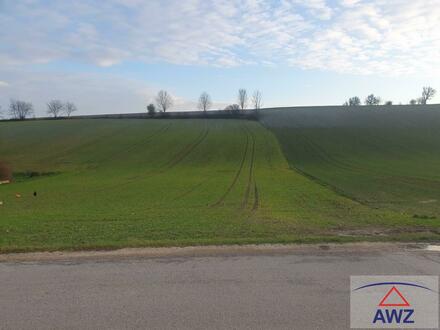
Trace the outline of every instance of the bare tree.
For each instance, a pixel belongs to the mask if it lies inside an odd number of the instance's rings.
[[[29,116],[33,114],[33,107],[32,103],[16,100],[11,99],[9,109],[10,114],[13,119],[24,120]]]
[[[198,109],[203,111],[207,111],[212,105],[211,97],[210,96],[207,92],[203,92],[200,96],[199,98]]]
[[[0,104],[0,119],[4,118],[3,117],[3,114],[2,107]]]
[[[373,94],[372,94],[368,96],[367,97],[365,100],[365,105],[373,106],[380,105],[381,101],[381,99]]]
[[[160,91],[159,91],[156,97],[156,102],[159,109],[164,112],[168,109],[173,105],[173,101],[171,95],[166,91],[162,90]]]
[[[237,98],[239,106],[243,110],[247,107],[248,97],[246,89],[239,89],[238,94],[238,98]]]
[[[254,108],[254,109],[259,110],[261,108],[262,104],[262,94],[259,90],[255,90],[252,96],[252,104]]]
[[[345,106],[359,106],[361,105],[361,101],[359,97],[355,96],[355,97],[348,98],[350,99],[343,104]]]
[[[59,100],[51,100],[51,101],[47,103],[47,113],[51,115],[53,115],[54,118],[57,118],[64,108],[64,104]]]
[[[237,104],[230,104],[232,105],[228,105],[225,109],[227,111],[238,111],[240,110],[240,106]]]
[[[66,102],[64,108],[64,110],[67,116],[70,117],[70,116],[73,112],[77,111],[77,109],[76,105],[72,102]]]
[[[426,105],[428,101],[434,97],[436,93],[436,90],[431,87],[423,87],[423,90],[421,100],[421,104]]]

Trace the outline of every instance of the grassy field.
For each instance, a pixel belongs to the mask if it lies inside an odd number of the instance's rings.
[[[397,107],[385,107],[379,107],[352,109],[345,107],[321,108],[303,108],[268,111],[263,114],[263,121],[276,135],[291,166],[307,175],[313,180],[327,185],[339,193],[347,196],[373,208],[387,209],[416,218],[422,221],[431,218],[440,218],[440,106],[416,107],[405,106]]]
[[[440,226],[437,219],[417,219],[412,213],[398,212],[393,207],[380,209],[362,195],[356,197],[370,202],[360,203],[292,169],[284,157],[275,135],[256,121],[240,120],[187,120],[86,119],[76,120],[0,122],[0,160],[9,164],[17,181],[0,187],[0,252],[43,250],[109,248],[121,247],[235,243],[348,241],[364,239],[439,240]],[[349,178],[345,178],[339,167],[326,160],[306,141],[326,137],[325,147],[332,154],[337,150],[352,150],[339,144],[347,133],[341,132],[331,139],[331,131],[302,128],[297,132],[288,127],[274,130],[288,155],[290,164],[325,181],[335,172],[335,180],[342,179],[341,188],[350,187],[348,180],[357,180],[358,168]],[[418,179],[427,180],[434,171],[435,163],[424,166],[422,162]],[[437,181],[431,181],[434,195],[420,196],[420,201],[438,198]],[[437,214],[436,203],[425,203],[423,214]],[[399,170],[399,176],[409,176],[405,165],[411,160],[405,159]],[[378,155],[381,149],[365,156],[371,164]],[[436,145],[432,139],[429,146],[424,144],[417,156]],[[360,178],[362,185],[358,190],[363,191],[369,178]],[[389,153],[398,153],[391,144]],[[393,160],[386,158],[383,167]]]

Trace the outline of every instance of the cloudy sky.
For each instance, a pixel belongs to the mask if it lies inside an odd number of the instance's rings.
[[[265,106],[315,105],[342,104],[348,96],[358,95],[362,98],[372,92],[387,100],[405,103],[419,95],[423,86],[430,85],[440,91],[440,0],[105,0],[0,0],[0,105],[7,108],[10,97],[33,102],[38,115],[44,114],[46,101],[54,98],[75,101],[82,113],[142,112],[158,90],[167,89],[175,98],[175,109],[193,109],[201,91],[209,92],[218,108],[235,101],[237,88],[244,87],[251,91],[257,89],[262,90]],[[434,101],[440,103],[440,94]]]

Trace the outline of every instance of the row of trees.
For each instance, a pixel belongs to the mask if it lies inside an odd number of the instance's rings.
[[[13,119],[19,120],[23,120],[30,117],[34,114],[34,109],[32,103],[19,100],[11,99],[9,107],[9,116]],[[55,118],[56,118],[64,114],[68,117],[74,112],[78,110],[76,106],[73,102],[63,102],[59,100],[52,100],[47,103],[47,113]],[[2,111],[0,106],[0,119],[2,116]]]
[[[253,109],[257,110],[262,107],[262,93],[258,90],[254,91],[251,97],[248,96],[247,90],[242,88],[243,89],[239,89],[237,96],[237,103],[229,105],[224,110],[243,110],[247,108],[250,100]],[[162,112],[166,112],[170,108],[171,108],[174,102],[172,96],[166,91],[162,90],[158,92],[158,93],[155,99],[155,104],[151,103],[147,106],[147,110],[149,114],[154,114],[157,110]],[[208,111],[212,106],[212,100],[210,95],[206,92],[202,92],[199,98],[197,106],[199,110],[204,111]]]
[[[436,90],[431,87],[423,87],[422,96],[416,99],[410,100],[409,104],[414,105],[418,104],[421,105],[426,105],[436,94]],[[382,101],[380,97],[376,97],[373,93],[365,98],[364,104],[370,106],[381,105]],[[362,101],[359,97],[355,96],[348,99],[343,105],[346,106],[358,106],[362,105]],[[382,104],[389,105],[393,105],[392,101],[387,101]]]

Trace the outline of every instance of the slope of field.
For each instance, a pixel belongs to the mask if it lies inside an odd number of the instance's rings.
[[[264,124],[272,130],[278,138],[291,167],[299,170],[318,182],[328,185],[338,192],[371,207],[388,209],[414,217],[422,222],[429,218],[440,218],[440,106],[353,107],[326,107],[281,109],[263,112],[262,117]]]
[[[14,183],[0,186],[0,251],[49,250],[62,249],[109,248],[128,246],[145,246],[225,243],[335,241],[359,239],[369,235],[371,239],[382,239],[373,235],[379,231],[389,239],[438,239],[438,224],[433,220],[420,221],[388,211],[378,211],[342,196],[290,169],[273,134],[256,121],[238,120],[185,120],[87,119],[81,120],[67,120],[8,122],[0,122],[0,161],[9,163],[16,179]],[[313,164],[314,156],[300,150],[306,158],[306,165]]]

